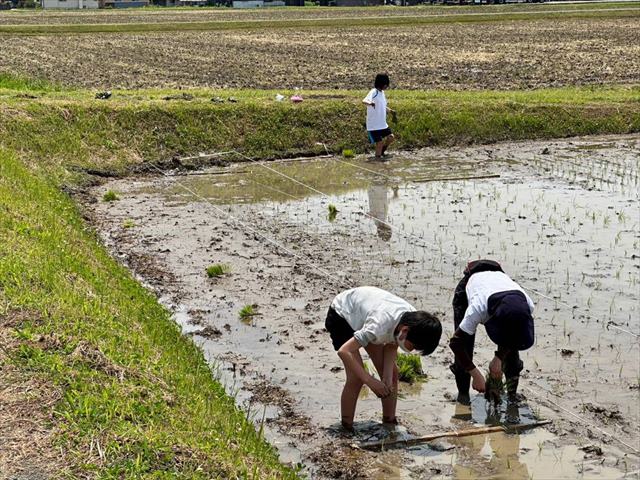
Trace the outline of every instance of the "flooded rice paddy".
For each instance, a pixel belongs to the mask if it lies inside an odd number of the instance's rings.
[[[637,478],[639,469],[640,410],[640,214],[639,193],[640,136],[627,136],[500,144],[476,147],[399,152],[387,164],[339,157],[276,162],[250,162],[184,175],[173,172],[110,182],[92,192],[99,201],[106,190],[116,190],[121,200],[87,204],[108,247],[150,285],[173,311],[185,334],[194,336],[227,388],[266,428],[267,436],[287,461],[304,463],[312,478],[567,478]],[[335,293],[355,285],[376,285],[406,298],[416,306],[439,313],[445,330],[439,350],[422,361],[427,381],[401,387],[398,409],[401,425],[393,432],[380,427],[380,402],[366,389],[358,405],[355,438],[345,437],[337,427],[340,394],[344,373],[324,328],[325,313]],[[477,396],[469,408],[454,403],[455,384],[447,366],[453,359],[446,342],[453,331],[451,307],[452,292],[467,261],[479,258],[496,258],[536,301],[536,345],[522,355],[525,363],[521,391],[528,399],[519,410],[488,415],[483,397]],[[426,445],[367,452],[351,448],[352,443],[379,438],[395,438],[504,422],[508,420],[524,423],[549,418],[553,424],[518,434],[497,433],[438,441]],[[486,366],[494,351],[483,332],[477,340],[477,364]],[[204,271],[210,264],[228,264],[230,272],[212,280]],[[256,314],[241,321],[239,310],[253,304]]]

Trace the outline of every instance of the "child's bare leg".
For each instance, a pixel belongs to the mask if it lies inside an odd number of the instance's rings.
[[[393,134],[391,134],[384,139],[383,144],[382,150],[382,154],[384,154],[389,146],[395,141],[395,138]]]
[[[397,386],[398,379],[397,368],[394,364],[393,388],[394,387],[392,394],[381,400],[382,404],[383,422],[388,423],[396,423]],[[384,351],[382,345],[377,345],[369,344],[366,348],[366,350],[374,364],[380,378],[383,379]]]
[[[343,426],[347,429],[352,429],[358,397],[364,383],[359,379],[355,373],[345,368],[346,376],[346,382],[341,395],[341,421]],[[354,354],[362,365],[363,361],[358,351]]]
[[[398,370],[396,365],[394,365],[393,380],[393,393],[388,398],[383,401],[383,423],[397,423],[396,414],[397,403],[398,383]]]
[[[385,146],[385,141],[383,140],[380,141],[375,143],[375,156],[378,158],[382,156]]]

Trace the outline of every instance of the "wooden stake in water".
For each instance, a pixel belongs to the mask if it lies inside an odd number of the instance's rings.
[[[354,444],[354,447],[365,449],[378,449],[383,447],[396,446],[400,445],[405,446],[410,446],[429,442],[439,438],[458,437],[462,437],[500,432],[515,433],[553,423],[549,420],[545,420],[528,424],[502,425],[474,428],[463,430],[456,430],[443,432],[421,436],[397,440],[384,440],[368,442],[363,442],[358,444]]]

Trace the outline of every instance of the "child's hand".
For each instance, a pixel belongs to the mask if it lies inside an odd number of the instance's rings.
[[[375,393],[377,397],[381,398],[385,398],[391,394],[390,388],[383,382],[376,379],[372,377],[372,381],[368,385],[371,390]]]
[[[503,373],[502,368],[502,361],[496,355],[491,361],[489,365],[489,370],[492,377],[497,378],[502,378]]]
[[[486,387],[485,384],[485,379],[481,372],[476,368],[470,372],[469,372],[472,378],[472,386],[476,391],[480,392],[484,392]]]

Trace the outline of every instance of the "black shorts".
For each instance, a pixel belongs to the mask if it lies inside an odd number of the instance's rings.
[[[330,306],[325,323],[325,327],[329,333],[335,350],[339,350],[341,346],[351,339],[353,337],[354,331],[345,319],[341,316]]]
[[[525,295],[519,290],[496,292],[488,297],[488,307],[487,311],[489,318],[485,324],[485,328],[490,339],[500,347],[522,351],[531,347],[535,340],[535,333],[533,317]]]
[[[374,144],[381,141],[392,134],[391,128],[387,128],[385,129],[369,131],[368,132],[369,139],[372,144]]]

